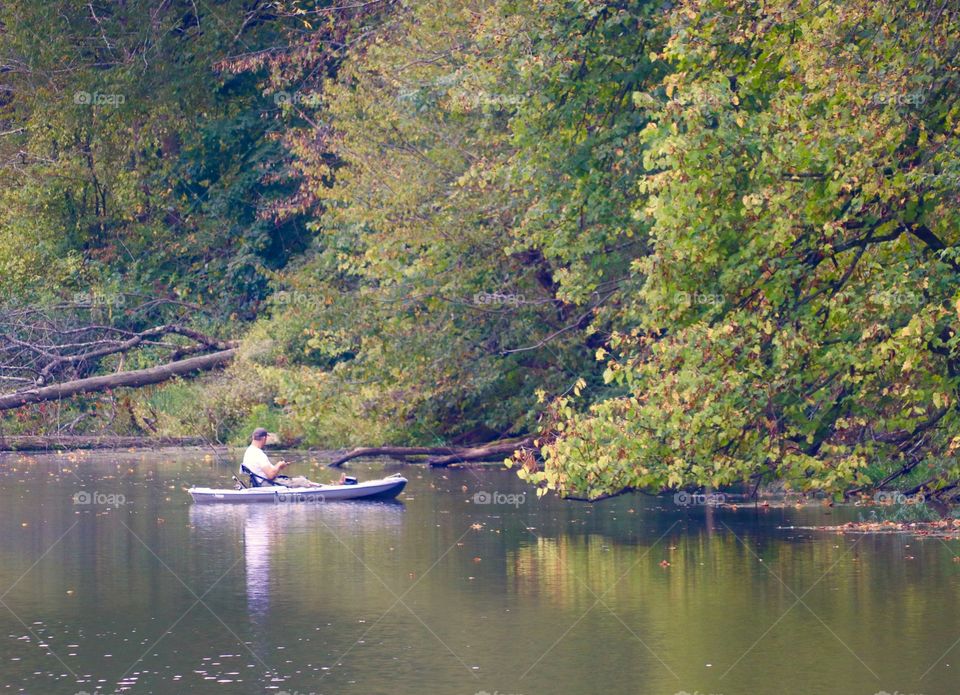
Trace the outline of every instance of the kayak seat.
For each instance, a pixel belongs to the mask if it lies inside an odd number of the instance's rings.
[[[242,475],[248,476],[250,485],[252,487],[282,486],[276,479],[289,479],[288,476],[278,476],[273,480],[268,479],[252,472],[245,466],[241,465],[240,471]]]

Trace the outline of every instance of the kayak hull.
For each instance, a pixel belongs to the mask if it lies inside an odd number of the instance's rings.
[[[187,490],[195,503],[258,503],[281,504],[314,504],[332,501],[361,500],[382,500],[395,498],[404,488],[408,481],[400,476],[392,476],[388,478],[366,481],[349,485],[325,485],[318,487],[295,488],[279,486],[240,489],[242,490],[195,487]]]

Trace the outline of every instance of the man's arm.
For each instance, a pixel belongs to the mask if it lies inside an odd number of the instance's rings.
[[[281,472],[285,468],[290,465],[288,462],[281,460],[275,465],[268,462],[262,464],[262,468],[266,478],[269,480],[274,480]]]

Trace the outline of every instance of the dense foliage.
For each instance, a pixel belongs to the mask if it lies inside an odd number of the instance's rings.
[[[627,91],[598,74],[591,94],[568,100],[563,85],[573,74],[591,77],[570,56],[578,50],[596,51],[584,37],[598,22],[566,11],[557,17],[504,14],[493,4],[482,15],[455,1],[424,4],[402,9],[344,65],[336,82],[323,88],[317,118],[329,118],[331,127],[293,139],[297,151],[333,151],[341,167],[306,170],[306,188],[318,192],[332,175],[337,183],[321,194],[325,211],[315,225],[320,233],[315,251],[288,277],[289,289],[277,297],[286,304],[265,331],[283,353],[302,366],[289,397],[297,413],[308,414],[325,435],[336,438],[369,427],[369,435],[399,442],[451,436],[466,439],[531,430],[538,412],[537,393],[555,395],[570,391],[582,377],[601,383],[592,351],[602,343],[609,318],[595,319],[601,307],[630,283],[629,251],[639,245],[625,201],[634,183],[635,165],[616,162],[618,141],[642,128]],[[628,80],[640,82],[651,67],[627,65],[646,39],[634,34],[636,16],[627,15],[604,28],[615,44],[598,52],[597,61],[617,63]],[[580,41],[542,63],[542,51],[556,51],[558,37]]]
[[[229,316],[247,321],[241,360],[216,383],[236,412],[208,414],[218,438],[271,417],[294,437],[322,445],[467,441],[536,431],[543,458],[521,457],[521,474],[542,488],[591,497],[636,487],[649,490],[781,479],[793,487],[839,492],[899,481],[907,488],[950,491],[960,478],[958,417],[958,83],[959,11],[951,4],[857,0],[511,1],[405,3],[387,0],[369,3],[220,3],[215,17],[194,16],[192,2],[162,5],[171,24],[130,22],[118,10],[65,3],[58,14],[30,4],[3,5],[1,42],[18,87],[3,97],[3,167],[12,184],[0,191],[0,247],[28,246],[27,253],[1,254],[4,298],[98,285],[167,292],[215,306],[215,330],[238,334]],[[76,91],[128,95],[122,105],[61,103]],[[191,403],[203,395],[175,385],[171,402]],[[29,35],[39,28],[66,41],[38,42]],[[151,16],[149,3],[132,3],[123,12]],[[195,412],[168,425],[196,426]]]
[[[127,3],[15,2],[0,4],[0,53],[3,57],[2,135],[0,155],[5,185],[0,193],[1,299],[123,295],[172,296],[208,305],[225,317],[234,312],[250,317],[268,292],[268,274],[305,248],[309,240],[300,220],[290,219],[282,224],[262,212],[293,189],[277,170],[283,163],[280,146],[268,136],[278,128],[280,107],[259,87],[255,74],[234,75],[219,66],[232,52],[261,49],[279,38],[273,20],[245,11],[243,2],[218,3],[199,15],[195,2],[153,2],[142,0]]]
[[[649,223],[652,251],[634,261],[644,287],[623,310],[628,326],[611,337],[605,379],[629,388],[629,395],[606,400],[583,415],[572,412],[567,402],[556,403],[558,437],[545,448],[546,473],[533,476],[563,489],[613,491],[626,487],[724,484],[764,476],[784,478],[799,486],[833,490],[865,486],[909,474],[930,487],[952,486],[957,477],[957,375],[958,277],[957,76],[954,63],[959,45],[956,8],[887,2],[767,3],[686,2],[667,15],[671,37],[660,54],[674,69],[657,90],[637,91],[634,102],[652,118],[641,136],[646,173],[632,206],[638,221]]]

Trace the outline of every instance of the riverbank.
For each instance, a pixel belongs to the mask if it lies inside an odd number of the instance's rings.
[[[37,436],[33,435],[0,435],[0,451],[14,451],[18,452],[86,449],[177,448],[208,445],[207,441],[201,437],[153,437],[106,435]]]

